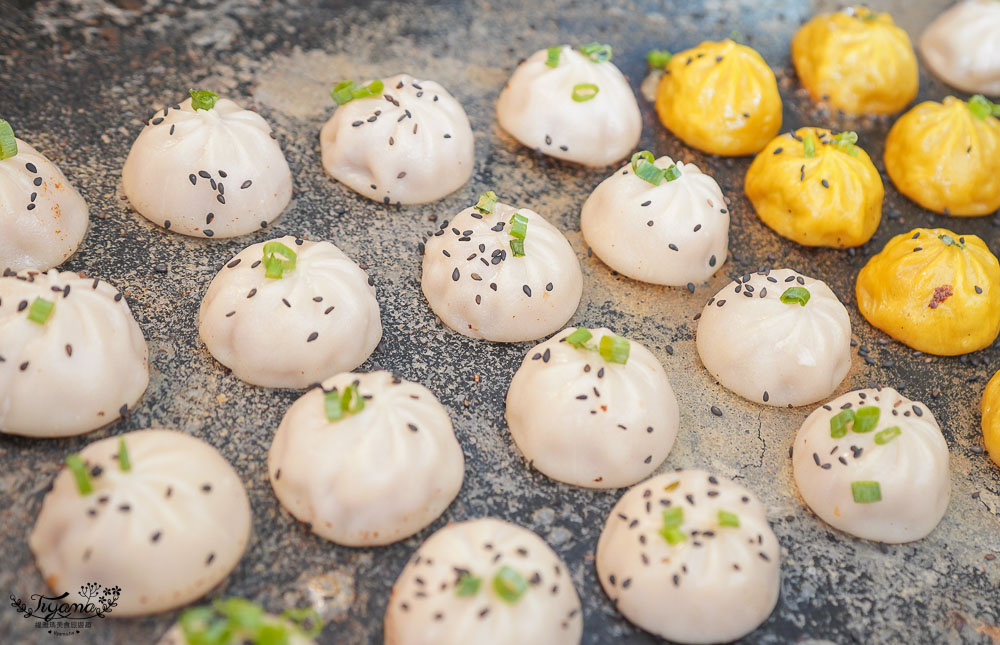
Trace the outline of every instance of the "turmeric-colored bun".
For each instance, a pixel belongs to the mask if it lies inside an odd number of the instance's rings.
[[[918,89],[918,70],[916,57],[907,33],[896,25],[889,14],[875,12],[865,7],[854,6],[838,12],[818,15],[801,27],[792,40],[792,60],[801,82],[815,100],[826,100],[835,108],[851,114],[890,114],[902,110],[916,97]]]
[[[871,258],[858,275],[856,286],[856,298],[860,312],[874,326],[914,349],[937,355],[960,355],[988,347],[1000,332],[1000,263],[978,236],[959,235],[948,230],[918,228],[890,240],[881,252]]]
[[[974,113],[972,104],[948,96],[942,103],[927,101],[916,106],[899,118],[889,132],[886,143],[884,159],[887,172],[898,190],[924,208],[947,215],[974,216],[991,214],[1000,207],[1000,119],[982,112]]]
[[[780,130],[782,119],[782,106],[774,73],[755,50],[727,39],[721,42],[704,42],[696,47],[676,54],[667,65],[657,93],[656,108],[662,123],[688,145],[713,154],[735,156],[754,154],[765,146]]]
[[[745,191],[762,221],[782,236],[804,245],[843,248],[861,245],[869,240],[880,223],[884,189],[880,176],[866,152],[856,145],[857,134],[847,132],[834,136],[829,130],[807,127],[775,137],[754,159],[745,177]]]
[[[985,446],[990,457],[996,464],[1000,466],[1000,370],[990,380],[984,392],[981,404],[982,420],[982,429]]]

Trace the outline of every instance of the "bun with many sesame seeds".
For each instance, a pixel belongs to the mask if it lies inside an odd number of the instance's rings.
[[[115,421],[135,405],[146,389],[149,380],[148,349],[142,332],[122,294],[110,284],[75,273],[52,270],[47,273],[27,272],[0,277],[0,432],[35,437],[61,437],[86,433]]]
[[[749,634],[767,619],[777,603],[780,585],[780,546],[769,524],[765,507],[749,490],[729,480],[701,470],[680,470],[656,476],[629,489],[612,509],[598,542],[595,562],[599,581],[619,612],[636,625],[669,641],[693,644],[731,642]]]
[[[950,498],[949,455],[947,444],[933,415],[925,405],[907,399],[891,388],[874,388],[849,392],[814,410],[803,423],[794,439],[792,456],[794,477],[803,499],[813,512],[833,527],[860,538],[889,543],[902,543],[921,539],[932,531],[944,515]]]
[[[517,342],[540,339],[561,329],[575,312],[582,296],[582,274],[579,262],[570,244],[561,232],[534,211],[488,200],[485,194],[478,205],[468,208],[442,223],[441,229],[426,241],[422,270],[422,290],[435,314],[450,328],[466,336],[497,342]]]
[[[292,177],[287,161],[267,122],[256,112],[243,109],[233,101],[223,98],[207,109],[192,107],[192,98],[153,114],[133,144],[122,171],[122,188],[132,207],[148,220],[171,231],[197,237],[226,238],[248,234],[265,228],[284,211],[292,196]]]
[[[599,350],[604,337],[617,338],[609,329],[586,330],[590,337],[585,343],[574,345],[567,341],[576,331],[568,328],[530,350],[512,379],[506,398],[506,417],[512,437],[532,467],[559,481],[588,488],[618,488],[636,483],[658,468],[672,448],[679,426],[678,405],[665,371],[656,357],[636,341],[623,339],[629,347],[626,362],[606,359]]]
[[[106,438],[88,445],[78,454],[80,473],[64,467],[56,477],[51,491],[46,495],[28,543],[41,573],[53,593],[74,592],[87,582],[120,589],[120,597],[107,616],[122,617],[152,614],[183,606],[210,591],[226,577],[239,561],[248,543],[251,523],[250,505],[243,485],[233,468],[212,446],[197,438],[173,430],[149,429]],[[80,477],[85,476],[89,488],[80,489]]]
[[[276,388],[304,388],[340,372],[356,368],[368,358],[380,341],[382,329],[373,283],[361,268],[332,243],[324,241],[316,242],[287,236],[249,246],[225,264],[213,280],[202,302],[199,314],[199,333],[210,353],[242,380],[255,385]]]
[[[583,625],[580,601],[566,566],[557,554],[532,531],[499,519],[485,518],[449,524],[429,537],[411,558],[393,586],[384,620],[385,645],[575,645],[581,641]]]
[[[665,156],[652,162],[659,171],[667,171],[671,178],[666,177],[654,184],[636,175],[637,165],[647,163],[640,159],[634,164],[626,165],[596,187],[583,205],[580,225],[586,242],[610,268],[631,278],[656,284],[675,286],[704,282],[722,266],[727,259],[730,221],[728,205],[717,182],[693,164],[678,163]],[[676,176],[669,170],[673,166]]]
[[[15,138],[17,154],[0,160],[0,270],[7,269],[17,271],[28,269],[46,271],[61,264],[74,254],[86,234],[89,218],[88,205],[56,165],[26,142]]]
[[[370,97],[353,99],[337,108],[320,132],[323,166],[331,177],[367,198],[387,204],[420,204],[439,200],[467,183],[474,169],[474,138],[467,115],[456,99],[437,82],[417,79],[407,74],[400,74],[382,79],[382,92]]]

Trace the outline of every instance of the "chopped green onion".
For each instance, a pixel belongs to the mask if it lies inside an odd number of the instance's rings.
[[[351,80],[346,80],[337,83],[331,91],[331,98],[339,105],[345,104],[353,100],[353,90],[355,83]]]
[[[681,173],[675,164],[671,164],[669,167],[663,170],[663,178],[668,182],[673,181],[681,177]]]
[[[575,331],[568,335],[565,339],[566,342],[577,349],[586,348],[586,344],[592,337],[592,333],[587,329],[583,327],[578,327]]]
[[[995,115],[997,106],[992,103],[982,95],[978,94],[972,97],[968,102],[968,108],[975,117],[982,120],[991,115]]]
[[[803,139],[803,146],[804,154],[805,158],[811,158],[815,156],[816,152],[816,141],[812,134],[806,135]]]
[[[357,414],[363,410],[365,406],[365,400],[359,393],[356,385],[352,384],[341,393],[335,388],[324,394],[324,409],[326,417],[330,422],[336,422],[342,420],[345,416]]]
[[[844,409],[839,412],[830,419],[830,433],[832,438],[840,438],[846,435],[848,424],[854,422],[855,414],[852,409]]]
[[[647,63],[651,68],[656,69],[665,68],[669,63],[673,56],[669,51],[663,50],[653,50],[647,53]]]
[[[808,302],[810,298],[810,292],[805,287],[790,287],[784,291],[780,297],[780,302],[787,304],[798,304],[804,307]]]
[[[662,515],[663,519],[663,525],[659,532],[662,537],[671,545],[675,545],[687,539],[687,534],[679,528],[684,521],[683,510],[680,506],[669,508],[663,511]]]
[[[608,335],[601,338],[599,346],[599,351],[602,357],[608,362],[622,364],[626,364],[628,360],[630,349],[630,344],[628,340],[618,336]]]
[[[357,87],[353,81],[349,80],[345,80],[336,84],[330,93],[332,99],[339,105],[343,105],[353,100],[380,96],[384,88],[384,84],[382,80],[375,80],[365,86]]]
[[[188,645],[227,645],[232,637],[232,631],[227,618],[219,615],[211,607],[195,607],[183,611],[178,620]]]
[[[87,467],[79,453],[72,453],[66,457],[65,462],[66,466],[70,469],[79,493],[82,495],[87,495],[94,491],[93,489]]]
[[[487,191],[481,195],[477,203],[474,208],[483,214],[491,214],[495,205],[498,202],[496,194],[492,191]]]
[[[597,63],[608,61],[612,59],[612,46],[595,42],[580,47],[579,51],[590,59],[592,62]]]
[[[27,318],[32,321],[40,325],[44,325],[50,317],[54,308],[54,302],[40,297],[36,297],[29,308]]]
[[[241,630],[253,630],[258,628],[264,623],[265,613],[261,607],[246,599],[237,597],[220,600],[216,600],[212,605],[216,612],[229,618],[230,626]]]
[[[200,90],[190,89],[189,93],[191,97],[191,107],[195,110],[209,110],[213,109],[219,97],[216,93],[206,90]]]
[[[647,150],[643,150],[633,154],[630,163],[634,173],[638,173],[638,167],[643,161],[652,164],[655,162],[655,158],[651,152]]]
[[[877,406],[865,406],[860,408],[855,412],[854,423],[852,429],[854,433],[866,433],[874,430],[878,423],[880,416],[880,408]]]
[[[724,510],[718,510],[718,521],[720,526],[739,528],[740,524],[738,515]]]
[[[318,635],[322,628],[322,621],[313,609],[293,609],[283,612],[280,619],[268,616],[262,608],[251,601],[239,597],[215,601],[211,606],[196,607],[185,610],[178,619],[187,645],[228,645],[232,642],[251,642],[255,645],[288,645],[292,636],[301,634],[309,639]],[[303,626],[308,622],[310,627]]]
[[[305,637],[309,638],[314,638],[321,633],[323,625],[322,619],[316,610],[310,607],[306,608],[296,608],[288,609],[282,612],[281,617],[294,624]]]
[[[481,578],[472,575],[468,572],[463,572],[460,577],[456,586],[456,595],[460,597],[465,597],[474,596],[479,590],[481,583]]]
[[[942,234],[937,237],[947,246],[955,246],[961,249],[965,249],[965,244],[959,241],[955,240],[952,236],[946,234]]]
[[[729,39],[737,43],[743,44],[744,40],[744,36],[740,30],[733,29],[729,35]]]
[[[510,220],[511,227],[510,232],[511,236],[522,240],[525,239],[527,230],[528,219],[519,213],[515,213]]]
[[[652,163],[644,160],[640,160],[636,175],[640,178],[654,185],[659,185],[663,179],[663,171]]]
[[[545,64],[551,68],[556,68],[558,66],[563,46],[555,46],[547,48],[547,59]]]
[[[527,589],[527,583],[521,575],[508,566],[503,566],[493,578],[493,586],[494,590],[501,599],[508,603],[515,603],[523,594]]]
[[[856,144],[858,140],[858,136],[856,132],[850,131],[838,133],[832,137],[832,145],[840,151],[855,157],[859,154],[859,150]]]
[[[284,273],[294,271],[296,264],[297,254],[292,249],[280,242],[272,241],[265,244],[263,248],[263,262],[265,269],[265,277],[272,279],[281,279]]]
[[[576,102],[585,102],[594,98],[599,92],[599,88],[596,84],[588,83],[575,84],[572,91],[571,98]]]
[[[16,140],[11,126],[6,120],[0,119],[0,161],[14,156],[18,154],[18,150]]]
[[[664,528],[677,528],[682,524],[684,519],[683,508],[678,506],[667,509],[662,512],[663,524]]]
[[[129,472],[131,469],[131,463],[128,452],[126,442],[124,437],[120,437],[118,447],[118,457],[117,457],[120,469],[123,472]]]
[[[856,503],[872,503],[881,501],[882,497],[881,493],[880,484],[876,481],[856,481],[851,483],[851,487],[853,498]]]
[[[511,239],[509,243],[512,254],[515,257],[525,257],[524,246],[524,240],[515,238]]]
[[[892,426],[882,430],[875,434],[874,439],[875,443],[879,445],[885,445],[897,437],[901,434],[901,429],[897,426]]]

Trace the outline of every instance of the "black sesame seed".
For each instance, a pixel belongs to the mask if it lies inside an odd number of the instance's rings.
[[[205,229],[203,232],[206,237],[213,237],[214,235],[214,231],[210,229]]]
[[[526,284],[522,287],[524,293],[529,297],[532,295],[530,287]]]
[[[192,185],[196,185],[197,181],[197,176],[194,174],[189,174],[189,179],[192,184]]]
[[[314,331],[308,336],[307,341],[307,342],[311,342],[317,339],[319,334],[317,334],[319,333]]]
[[[712,414],[718,417],[722,417],[724,415],[723,414],[720,408],[714,405],[712,405],[710,409]]]
[[[460,273],[458,268],[455,268],[452,273],[452,280],[457,282],[460,278]]]

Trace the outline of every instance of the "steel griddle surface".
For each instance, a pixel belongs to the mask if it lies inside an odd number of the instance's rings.
[[[503,395],[529,344],[497,345],[463,338],[438,324],[420,293],[418,243],[442,221],[492,188],[506,201],[531,207],[564,230],[581,259],[586,280],[583,301],[571,324],[606,325],[647,345],[666,366],[681,406],[680,436],[663,468],[702,467],[744,483],[763,499],[782,548],[782,591],[776,612],[745,642],[784,643],[823,639],[839,643],[998,642],[1000,635],[1000,558],[985,559],[1000,552],[1000,470],[982,453],[978,399],[1000,356],[996,347],[960,359],[920,356],[869,327],[854,307],[853,283],[858,270],[891,236],[917,226],[944,226],[980,236],[999,252],[998,217],[951,219],[923,212],[898,194],[885,176],[881,150],[890,120],[851,119],[817,110],[797,84],[788,57],[789,40],[801,21],[833,4],[791,0],[772,2],[656,2],[644,0],[396,3],[282,1],[60,0],[0,13],[0,116],[62,168],[91,206],[91,227],[80,252],[63,267],[105,279],[123,290],[150,344],[151,380],[147,393],[129,417],[90,435],[56,441],[0,437],[0,591],[25,598],[45,590],[26,543],[43,496],[66,455],[101,437],[152,426],[176,428],[208,440],[232,462],[247,486],[253,509],[254,537],[241,563],[216,593],[252,597],[274,610],[311,601],[329,621],[320,643],[380,643],[383,612],[394,580],[419,542],[449,521],[493,514],[537,531],[567,561],[584,605],[586,644],[655,642],[617,614],[597,584],[592,557],[604,519],[621,492],[584,490],[560,485],[527,468],[505,428]],[[741,189],[749,158],[720,159],[687,148],[663,128],[644,99],[642,147],[697,164],[716,178],[732,202],[731,258],[710,282],[688,291],[646,285],[616,276],[588,252],[578,230],[579,208],[591,189],[612,171],[564,165],[519,146],[496,128],[492,105],[517,61],[543,46],[599,40],[614,45],[615,61],[638,91],[650,48],[679,50],[737,29],[775,68],[785,103],[784,131],[806,124],[857,130],[887,184],[883,223],[871,242],[856,251],[806,249],[778,237],[756,219]],[[197,338],[196,317],[201,296],[218,268],[245,245],[286,234],[332,240],[374,276],[386,331],[381,344],[361,370],[388,369],[432,389],[449,409],[467,460],[466,479],[458,499],[431,528],[385,549],[338,547],[311,534],[279,507],[267,481],[264,457],[282,414],[301,392],[264,390],[241,383],[211,358]],[[696,358],[693,315],[730,278],[765,265],[788,266],[826,281],[848,306],[858,344],[868,349],[869,361],[859,353],[838,393],[875,383],[893,386],[933,409],[952,452],[952,502],[938,529],[920,542],[893,547],[854,539],[825,526],[805,508],[793,485],[788,451],[796,429],[811,407],[783,410],[749,404],[715,384]],[[135,215],[121,196],[118,177],[130,145],[149,113],[182,97],[190,86],[212,89],[258,111],[273,125],[293,169],[296,193],[287,211],[268,231],[233,240],[194,239],[164,232]],[[401,71],[441,81],[467,109],[476,135],[476,174],[467,186],[436,204],[398,209],[367,201],[325,177],[319,159],[318,131],[334,109],[327,93],[336,80],[389,75]],[[0,612],[0,642],[153,643],[176,618],[177,611],[142,619],[100,620],[77,636],[56,638],[8,607]],[[918,8],[881,0],[914,37],[947,2],[936,0]],[[922,69],[920,100],[952,93]]]

